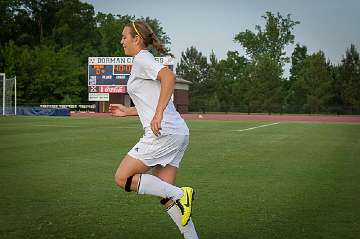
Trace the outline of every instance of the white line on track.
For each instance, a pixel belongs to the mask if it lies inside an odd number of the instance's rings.
[[[277,123],[274,123],[263,125],[258,126],[244,129],[238,130],[232,130],[235,131],[239,132],[243,131],[247,131],[259,128],[270,126],[280,124],[280,122],[275,122]]]

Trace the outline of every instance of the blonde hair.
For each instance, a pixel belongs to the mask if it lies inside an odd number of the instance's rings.
[[[146,22],[142,21],[134,21],[125,25],[125,27],[129,27],[131,29],[130,34],[134,37],[137,35],[142,39],[145,46],[146,47],[152,46],[155,50],[161,54],[169,55],[174,58],[174,55],[168,52],[168,51],[160,41],[152,29]]]

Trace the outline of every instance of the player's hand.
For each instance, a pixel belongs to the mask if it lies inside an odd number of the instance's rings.
[[[112,116],[123,117],[127,116],[127,115],[126,111],[127,107],[121,104],[110,104],[109,107],[109,112],[110,112]]]
[[[160,136],[162,134],[160,133],[161,127],[161,122],[163,117],[162,113],[155,113],[155,114],[152,120],[150,125],[153,132],[156,136]]]

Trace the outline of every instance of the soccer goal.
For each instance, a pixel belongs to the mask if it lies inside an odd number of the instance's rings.
[[[5,74],[4,73],[0,73],[0,90],[1,98],[0,96],[1,102],[1,109],[0,111],[2,116],[9,115],[16,115],[16,76],[12,78],[7,79]]]

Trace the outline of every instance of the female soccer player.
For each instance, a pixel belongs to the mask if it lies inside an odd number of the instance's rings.
[[[156,61],[153,55],[148,51],[148,47],[152,46],[159,52],[165,54],[166,50],[148,24],[142,21],[128,23],[123,30],[121,43],[127,56],[134,56],[132,70],[126,87],[135,107],[126,107],[120,104],[112,104],[109,108],[112,115],[117,116],[138,115],[144,129],[144,135],[134,147],[129,151],[120,164],[115,175],[116,184],[128,192],[135,191],[139,194],[146,194],[160,197],[162,204],[185,238],[198,238],[194,225],[191,219],[192,203],[194,191],[191,187],[178,187],[174,186],[177,170],[189,141],[189,130],[185,122],[175,108],[170,98],[173,92],[175,83],[175,77],[171,70]],[[144,173],[152,169],[152,175]]]

